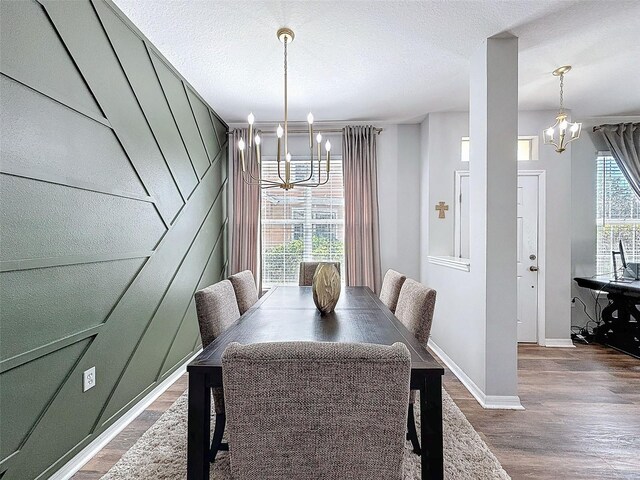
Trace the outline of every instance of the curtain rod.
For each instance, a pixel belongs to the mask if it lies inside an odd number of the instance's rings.
[[[607,123],[597,126],[594,126],[592,130],[594,132],[598,131],[608,126],[614,127],[618,127],[618,126],[623,124],[630,123],[628,122],[623,122],[619,124],[615,124]],[[636,123],[634,122],[630,122],[631,123],[634,125],[636,125]]]
[[[331,128],[323,129],[325,128],[315,129],[314,127],[314,133],[342,133],[343,130],[338,128]],[[290,134],[308,134],[308,129],[291,129],[287,132]],[[254,131],[259,131],[263,134],[276,134],[276,130],[262,130],[254,126]],[[381,134],[384,129],[382,128],[374,127],[374,130],[378,135]],[[233,129],[227,132],[227,135],[233,135]]]

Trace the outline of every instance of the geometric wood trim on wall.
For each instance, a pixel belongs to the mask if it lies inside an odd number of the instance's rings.
[[[0,4],[0,89],[1,142],[0,157],[0,228],[4,237],[0,249],[0,384],[0,412],[3,422],[0,446],[0,474],[1,480],[49,477],[170,374],[200,346],[193,292],[224,278],[228,266],[227,126],[125,16],[108,0],[51,1],[47,0],[3,0]],[[82,393],[82,371],[96,366],[96,387]]]

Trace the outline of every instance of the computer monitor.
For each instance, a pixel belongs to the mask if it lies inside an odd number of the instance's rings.
[[[626,269],[627,267],[625,256],[623,244],[623,242],[620,238],[619,243],[619,252],[623,269]]]
[[[621,239],[619,241],[619,251],[612,251],[613,266],[614,272],[614,276],[615,280],[619,280],[618,275],[618,269],[616,259],[617,254],[620,258],[620,260],[622,265],[623,273],[622,277],[624,277],[624,273],[627,269],[627,265],[625,256],[623,243]]]

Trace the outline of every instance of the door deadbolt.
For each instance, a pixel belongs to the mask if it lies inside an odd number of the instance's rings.
[[[537,258],[535,254],[532,254],[529,256],[530,260],[535,260]]]

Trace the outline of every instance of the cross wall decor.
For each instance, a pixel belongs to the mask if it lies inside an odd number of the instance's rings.
[[[439,212],[438,218],[440,219],[444,219],[445,217],[445,212],[449,210],[449,206],[444,203],[446,202],[441,201],[435,206],[435,210]]]

